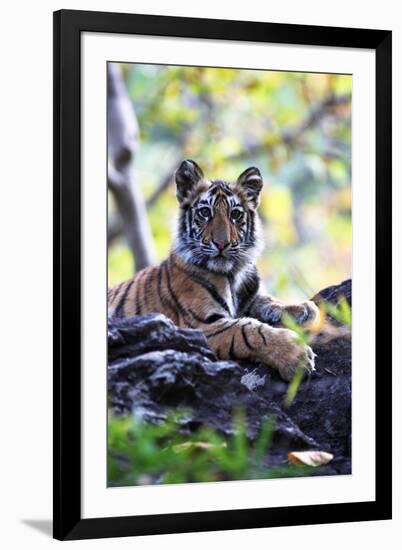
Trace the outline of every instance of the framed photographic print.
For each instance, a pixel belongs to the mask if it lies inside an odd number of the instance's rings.
[[[61,540],[384,519],[391,518],[391,31],[61,10],[54,15],[54,536]]]

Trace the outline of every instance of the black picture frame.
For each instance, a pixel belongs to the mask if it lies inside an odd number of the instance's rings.
[[[236,529],[390,519],[392,511],[391,386],[391,159],[392,120],[391,115],[391,76],[392,31],[204,19],[131,14],[62,10],[54,13],[54,512],[53,535],[60,540]],[[95,32],[260,42],[373,49],[376,57],[376,352],[376,501],[332,504],[185,513],[82,519],[81,510],[81,199],[81,102],[81,33]]]

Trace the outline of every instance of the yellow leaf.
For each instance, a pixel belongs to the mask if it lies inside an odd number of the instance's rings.
[[[329,463],[334,457],[331,453],[320,451],[305,451],[303,452],[292,452],[288,453],[288,459],[290,463],[297,465],[305,465],[309,466],[316,467]]]

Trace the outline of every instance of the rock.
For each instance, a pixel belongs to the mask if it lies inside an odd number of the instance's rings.
[[[247,432],[250,440],[255,440],[264,419],[275,417],[274,440],[265,461],[266,467],[286,463],[289,451],[316,450],[332,453],[335,457],[329,464],[317,468],[317,475],[351,474],[351,343],[350,330],[331,319],[333,330],[317,335],[311,344],[316,354],[316,373],[302,382],[292,404],[286,408],[284,400],[288,386],[274,370],[259,363],[219,361],[210,349],[202,331],[178,328],[162,314],[148,314],[129,318],[110,318],[108,330],[109,362],[108,371],[108,387],[109,405],[114,414],[133,413],[147,421],[154,422],[165,418],[171,410],[185,409],[188,413],[182,423],[183,431],[192,431],[202,425],[209,425],[224,434],[233,434],[233,410],[241,407],[247,414]],[[336,304],[342,294],[351,304],[351,281],[347,280],[340,284],[323,290],[313,298],[317,303],[323,300]]]
[[[313,301],[318,302],[324,300],[334,304],[338,303],[340,297],[344,297],[348,301],[349,305],[352,305],[352,286],[351,279],[348,279],[337,285],[330,286],[322,290],[318,293],[312,298]]]

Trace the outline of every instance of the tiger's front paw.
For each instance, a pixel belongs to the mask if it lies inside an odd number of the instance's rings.
[[[293,318],[298,324],[303,325],[307,328],[315,323],[319,320],[320,316],[320,310],[314,302],[310,301],[306,301],[299,304],[285,305],[282,312],[285,312]]]
[[[273,366],[277,368],[278,372],[285,381],[290,381],[293,377],[299,368],[303,369],[304,374],[311,374],[315,369],[315,354],[310,346],[300,342],[297,334],[293,331],[286,329],[274,329],[276,332],[277,344],[275,363]]]
[[[286,319],[284,313],[292,317],[297,323],[306,327],[307,328],[319,320],[320,316],[320,310],[314,302],[310,301],[306,301],[299,304],[291,304],[287,305],[275,302],[271,303],[264,313],[264,322],[265,322],[273,326],[277,326],[281,324],[286,324]]]

